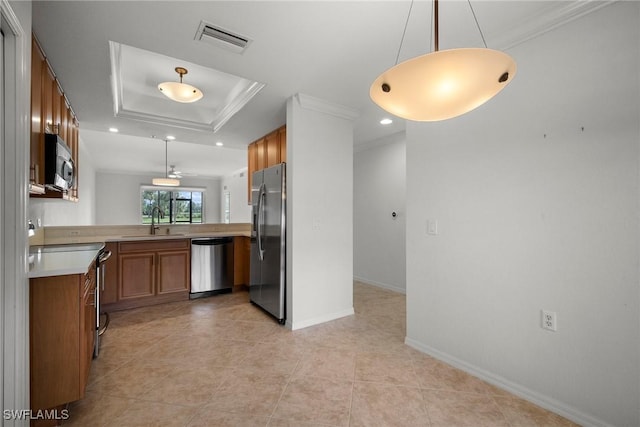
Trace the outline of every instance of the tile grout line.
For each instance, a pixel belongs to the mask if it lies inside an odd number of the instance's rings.
[[[273,417],[286,391],[294,377],[295,372],[300,364],[301,358],[298,358],[294,368],[292,370],[290,375],[287,379],[285,386],[284,386],[276,404],[275,404],[271,414],[268,418],[269,418],[267,425],[269,425],[273,419]]]

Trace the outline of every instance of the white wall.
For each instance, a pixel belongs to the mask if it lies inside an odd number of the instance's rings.
[[[354,279],[404,293],[406,286],[406,243],[405,239],[406,227],[406,152],[405,133],[401,132],[385,139],[369,143],[368,148],[354,152]],[[397,216],[393,217],[391,212],[396,212]]]
[[[294,330],[353,314],[353,119],[355,115],[352,110],[298,93],[287,101],[287,179],[287,324]]]
[[[449,361],[586,425],[640,426],[639,201],[640,3],[617,2],[510,50],[519,65],[516,79],[492,101],[465,116],[438,123],[407,123],[407,343]],[[557,312],[558,332],[541,330],[541,308]],[[425,235],[426,220],[438,220],[439,235]]]
[[[248,169],[244,168],[231,175],[223,177],[221,184],[220,219],[224,221],[224,204],[225,192],[230,192],[230,223],[251,223],[251,205],[248,204]]]
[[[120,174],[97,172],[96,177],[96,225],[129,225],[140,224],[141,218],[141,196],[140,189],[141,185],[150,185],[154,176],[146,175],[136,175]],[[220,223],[220,201],[221,179],[180,178],[182,187],[196,187],[205,189],[204,200],[204,214],[206,223]]]
[[[43,226],[91,225],[95,224],[96,218],[96,209],[95,186],[96,174],[89,156],[81,140],[79,153],[80,157],[78,172],[79,174],[78,182],[79,186],[78,190],[79,202],[70,202],[65,200],[30,198],[29,217],[36,225],[39,218]]]

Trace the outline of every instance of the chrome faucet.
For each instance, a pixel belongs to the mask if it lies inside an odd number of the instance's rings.
[[[155,236],[157,230],[159,229],[159,226],[155,224],[155,219],[154,214],[157,210],[158,216],[158,223],[160,223],[160,219],[164,217],[164,213],[158,206],[154,206],[152,210],[151,215],[151,220],[152,218],[151,225],[150,234]]]

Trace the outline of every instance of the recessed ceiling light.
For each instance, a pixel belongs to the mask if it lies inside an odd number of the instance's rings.
[[[175,140],[175,136],[168,135],[167,134],[166,139],[171,140]]]
[[[384,125],[388,125],[392,123],[393,121],[392,119],[388,118],[382,118],[384,119],[380,120],[380,124]]]
[[[120,131],[116,128],[114,127],[110,127],[112,128],[109,128],[109,131],[113,133],[117,133]]]
[[[220,147],[224,145],[223,142],[218,141],[218,142],[215,143],[215,145]]]

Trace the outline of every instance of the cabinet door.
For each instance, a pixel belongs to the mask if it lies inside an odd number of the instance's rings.
[[[257,146],[255,142],[248,145],[248,204],[251,204],[251,196],[252,178],[253,174],[256,170],[257,164]]]
[[[100,300],[101,304],[109,304],[117,302],[118,298],[118,244],[115,242],[110,242],[105,245],[105,250],[111,251],[112,255],[110,259],[104,264],[104,281],[101,285],[101,289]]]
[[[266,156],[266,142],[265,144],[266,137],[256,141],[256,170],[261,170],[267,167]]]
[[[280,145],[279,151],[280,149],[280,162],[286,162],[286,149],[287,145],[286,140],[286,126],[282,126],[278,131],[279,147]]]
[[[34,38],[32,42],[31,86],[31,128],[30,151],[30,183],[44,185],[44,150],[43,135],[44,129],[43,106],[43,81],[46,71],[46,65],[44,55]]]
[[[249,268],[250,246],[250,242],[248,237],[240,236],[236,236],[233,240],[234,254],[233,258],[234,262],[233,269],[234,273],[233,286],[244,285],[249,285]]]
[[[157,256],[158,260],[158,273],[157,294],[164,294],[189,291],[190,275],[190,260],[189,251],[177,251],[175,252],[158,252]]]
[[[29,317],[30,361],[30,403],[32,409],[45,409],[54,407],[80,398],[80,341],[79,337],[81,328],[80,305],[83,295],[83,275],[66,275],[30,279]]]
[[[79,182],[79,167],[80,169],[79,160],[79,124],[76,118],[72,115],[72,121],[70,126],[70,130],[69,137],[72,142],[72,155],[74,162],[74,178],[73,185],[71,190],[72,196],[77,200],[79,196],[78,194]]]
[[[281,159],[280,150],[280,146],[278,134],[278,131],[276,130],[265,137],[266,155],[266,168],[280,163],[280,157]]]
[[[64,98],[62,90],[58,83],[56,79],[53,83],[52,96],[52,113],[53,133],[61,134],[62,130],[62,105],[64,105]]]
[[[95,303],[96,282],[95,279],[95,265],[91,265],[89,273],[85,277],[85,284],[84,295],[80,305],[80,353],[80,396],[83,397],[86,386],[88,382],[90,368],[94,350],[96,320]]]
[[[144,253],[126,254],[120,253],[118,259],[120,270],[120,278],[119,283],[120,285],[118,298],[121,300],[150,296],[154,296],[154,287],[155,277],[154,266],[155,252],[142,252]]]
[[[60,93],[60,117],[58,129],[58,133],[63,140],[69,145],[68,126],[68,119],[70,114],[70,110],[66,101],[66,98],[62,92],[62,90],[58,85],[58,89]]]

